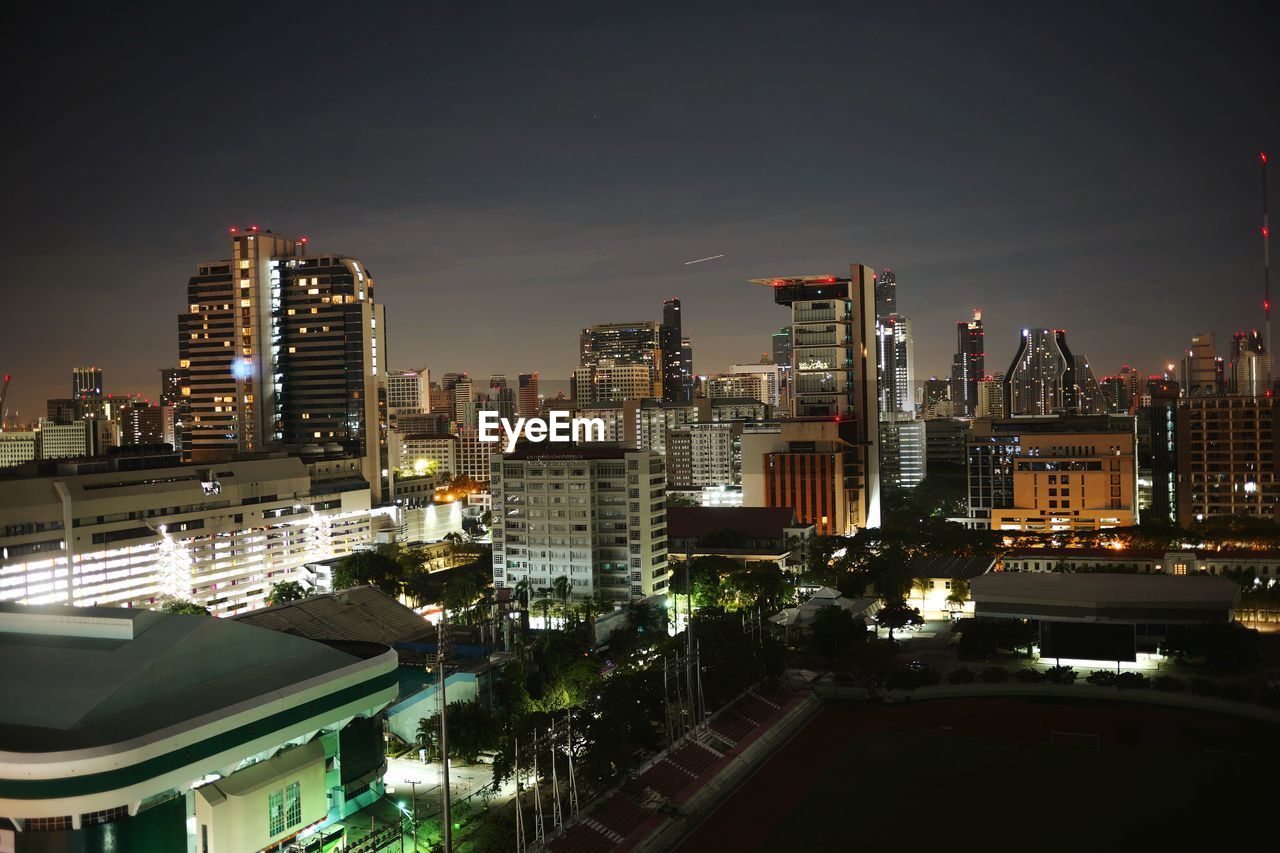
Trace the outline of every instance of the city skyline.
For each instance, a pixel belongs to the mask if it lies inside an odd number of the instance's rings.
[[[1140,8],[1115,10],[1101,29],[1086,12],[1012,8],[996,26],[948,8],[718,13],[702,6],[673,20],[618,13],[623,22],[514,8],[498,22],[461,8],[344,20],[343,33],[371,61],[327,71],[307,36],[336,26],[335,12],[311,10],[294,20],[299,46],[286,57],[263,49],[256,76],[351,111],[351,134],[322,135],[324,110],[303,106],[296,122],[272,122],[266,105],[245,105],[246,134],[198,133],[206,114],[248,82],[203,70],[232,23],[213,12],[193,16],[176,38],[154,38],[103,11],[60,24],[21,18],[19,54],[36,81],[18,92],[16,109],[44,117],[15,134],[15,159],[43,181],[16,181],[3,227],[14,279],[42,282],[28,305],[58,312],[56,321],[9,327],[0,347],[0,368],[14,376],[8,406],[29,418],[60,392],[72,365],[102,366],[111,392],[154,393],[156,371],[177,360],[167,329],[193,259],[215,258],[226,226],[255,224],[365,258],[386,286],[391,366],[570,376],[576,329],[594,323],[651,318],[662,299],[682,298],[701,373],[759,357],[777,324],[768,307],[742,298],[740,283],[757,276],[837,273],[853,260],[894,269],[901,283],[901,312],[912,318],[919,377],[947,374],[952,324],[982,308],[993,366],[1008,362],[1021,328],[1066,328],[1101,376],[1129,362],[1146,374],[1179,357],[1191,335],[1214,333],[1220,341],[1261,324],[1257,154],[1280,136],[1280,116],[1256,105],[1275,101],[1276,76],[1264,50],[1277,31],[1276,18],[1257,6],[1228,20],[1163,9],[1158,33]],[[839,52],[850,38],[868,39],[876,73],[832,78],[823,51],[798,51],[813,42]],[[1147,305],[1160,307],[1161,327],[1133,335],[1135,319]],[[812,131],[777,135],[755,123],[759,113]],[[67,115],[93,116],[99,130],[90,139],[66,126]],[[1194,65],[1183,60],[1229,47],[1234,62]],[[894,134],[857,134],[863,114],[894,126]],[[560,51],[546,52],[525,35],[555,28]],[[243,169],[246,158],[293,164],[280,171]],[[1053,45],[1026,42],[1019,33],[1050,27]],[[884,71],[873,57],[912,56]],[[737,306],[731,323],[713,309],[731,300]],[[247,50],[269,36],[236,32]],[[489,283],[492,299],[474,299],[476,281]],[[146,56],[128,55],[137,38],[149,39]],[[697,85],[675,85],[696,63]],[[480,326],[487,346],[469,351]],[[531,322],[546,334],[515,334]],[[297,169],[317,178],[299,185]]]

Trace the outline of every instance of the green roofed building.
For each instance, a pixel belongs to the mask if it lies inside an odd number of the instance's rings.
[[[98,851],[232,853],[277,849],[283,842],[311,834],[381,796],[385,762],[381,713],[396,696],[396,653],[379,643],[311,640],[220,619],[126,609],[0,604],[0,660],[4,661],[3,699],[0,703],[0,850],[28,853]]]

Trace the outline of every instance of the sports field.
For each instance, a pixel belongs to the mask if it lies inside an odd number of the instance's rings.
[[[1272,843],[1270,800],[1280,773],[1275,728],[1230,717],[1133,705],[1047,703],[1010,699],[943,700],[881,709],[829,706],[690,834],[678,850],[808,851],[845,849],[1142,850],[1160,845],[1175,851],[1208,844],[1210,849]]]

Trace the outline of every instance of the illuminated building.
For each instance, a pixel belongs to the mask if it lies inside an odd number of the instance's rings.
[[[607,601],[627,601],[665,590],[668,578],[665,493],[666,473],[662,455],[653,452],[601,447],[565,447],[558,450],[538,445],[492,456],[490,484],[495,522],[492,528],[494,587],[512,589],[526,579],[536,595],[551,589],[557,577],[568,577],[573,598],[584,599],[600,593]]]
[[[706,377],[705,394],[707,398],[712,399],[728,397],[747,398],[765,402],[769,394],[768,390],[769,384],[768,378],[765,374],[743,373],[728,373]]]
[[[988,376],[979,380],[977,384],[976,404],[974,416],[978,418],[1001,418],[1006,416],[1004,401],[1004,386],[1003,379]]]
[[[1215,336],[1211,333],[1193,336],[1182,366],[1182,385],[1187,391],[1188,396],[1214,396],[1222,393],[1224,389],[1219,380],[1219,361],[1216,354]]]
[[[684,348],[688,343],[682,332],[681,301],[676,297],[663,302],[663,318],[659,331],[662,365],[662,385],[663,399],[672,402],[681,402],[689,399],[692,385],[691,364],[685,365]]]
[[[72,399],[93,398],[104,397],[103,371],[95,367],[75,367],[72,372]]]
[[[785,326],[771,334],[771,348],[772,360],[781,372],[780,397],[778,405],[790,411],[790,392],[792,381],[791,375],[792,365],[791,326]]]
[[[121,409],[121,427],[120,442],[121,446],[137,445],[160,444],[165,442],[165,411],[172,408],[135,401]]]
[[[222,853],[279,849],[382,798],[386,763],[381,712],[397,697],[397,654],[386,644],[363,642],[321,642],[220,619],[108,607],[22,606],[0,603],[0,635],[6,646],[22,649],[23,665],[5,672],[5,702],[0,703],[0,830],[7,850],[25,853],[52,851],[194,851]]]
[[[59,466],[59,473],[0,480],[0,601],[150,607],[166,596],[195,601],[220,616],[263,605],[272,583],[300,579],[306,562],[341,555],[370,541],[370,494],[357,460],[338,459],[306,464],[297,457],[276,457],[211,465],[117,470],[100,458]]]
[[[1247,333],[1238,332],[1233,337],[1229,378],[1229,393],[1247,396],[1263,396],[1272,390],[1272,378],[1273,368],[1271,356],[1266,350],[1261,333],[1255,329]]]
[[[1138,410],[1140,485],[1147,494],[1146,505],[1141,507],[1143,520],[1163,524],[1176,524],[1178,507],[1177,444],[1176,412],[1179,406],[1180,390],[1176,382],[1154,381],[1149,383],[1148,394],[1143,397],[1143,404]]]
[[[891,314],[878,320],[876,332],[879,370],[880,374],[879,397],[879,410],[882,417],[896,413],[914,413],[915,409],[913,346],[910,320],[897,314]]]
[[[395,429],[391,434],[390,442],[392,449],[391,460],[400,477],[436,475],[441,477],[445,475],[456,476],[460,471],[458,456],[458,436],[447,433],[405,433]]]
[[[430,373],[426,367],[416,370],[392,370],[387,372],[386,382],[387,388],[387,406],[388,416],[392,424],[397,423],[398,416],[402,414],[422,414],[430,411]]]
[[[882,489],[914,489],[923,481],[926,471],[926,421],[915,419],[910,413],[897,413],[882,417],[879,427],[880,435],[880,473]]]
[[[763,396],[758,398],[767,403],[776,411],[782,406],[785,392],[786,373],[782,364],[763,364],[732,364],[729,368],[729,374],[744,374],[762,377],[764,383],[763,388]],[[715,396],[731,396],[721,394]],[[753,396],[751,395],[737,395],[741,396]]]
[[[1132,526],[1138,522],[1136,438],[1134,419],[1120,416],[1054,416],[1000,420],[976,420],[968,442],[968,525],[989,529],[1054,532]]]
[[[767,452],[766,469],[772,472],[763,493],[764,501],[804,500],[806,508],[794,507],[801,520],[817,525],[820,531],[843,533],[858,528],[880,526],[878,399],[876,356],[874,272],[861,264],[852,264],[848,279],[830,275],[753,279],[753,283],[771,288],[775,303],[790,308],[792,315],[792,413],[799,421],[795,427],[782,426],[779,446]],[[744,504],[761,497],[747,488],[747,468],[750,459],[744,434]],[[805,471],[805,486],[797,488],[785,484],[784,471]],[[821,428],[809,419],[820,419],[832,425]],[[765,506],[786,506],[779,502],[765,502]],[[816,441],[813,452],[803,446]],[[801,458],[807,452],[818,454],[813,458]],[[798,433],[814,436],[810,438],[792,437]]]
[[[1062,411],[1074,411],[1077,405],[1076,393],[1075,360],[1066,343],[1064,330],[1023,329],[1018,349],[1005,377],[1005,407],[1009,415],[1047,415]]]
[[[985,374],[985,332],[980,310],[974,310],[972,320],[957,322],[957,351],[953,358],[951,377],[950,398],[954,404],[953,415],[964,417],[973,416],[977,403],[977,383]]]
[[[1183,527],[1207,518],[1230,516],[1252,516],[1270,521],[1277,520],[1277,508],[1280,504],[1280,476],[1275,448],[1277,419],[1280,415],[1280,400],[1273,397],[1189,397],[1177,412],[1177,521]]]
[[[742,424],[738,422],[691,422],[669,429],[666,439],[667,472],[669,485],[676,489],[698,489],[716,486],[729,486],[741,483],[741,451],[740,447]]]
[[[307,453],[327,453],[332,446],[361,461],[361,471],[370,484],[376,504],[380,499],[386,458],[385,320],[383,306],[374,300],[374,281],[359,259],[333,254],[307,255],[307,237],[290,238],[253,228],[231,231],[232,258],[201,264],[188,284],[188,311],[179,317],[179,363],[187,383],[181,392],[189,407],[182,440],[185,457],[199,463],[231,458],[236,453],[285,446]]]
[[[635,397],[664,397],[663,386],[664,368],[661,323],[647,322],[598,324],[582,329],[579,344],[579,366],[574,375],[574,397],[580,403],[587,403],[629,399]]]

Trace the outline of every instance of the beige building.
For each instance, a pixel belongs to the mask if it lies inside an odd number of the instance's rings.
[[[148,607],[167,597],[191,600],[222,616],[262,606],[273,583],[302,579],[304,563],[345,554],[371,540],[369,487],[352,488],[353,482],[362,482],[359,460],[339,459],[306,464],[299,458],[282,456],[209,465],[103,472],[104,462],[86,463],[82,474],[70,463],[57,475],[0,480],[0,600],[29,604],[51,603]]]
[[[968,445],[969,520],[973,525],[998,530],[1054,531],[1084,530],[1135,525],[1138,521],[1137,494],[1136,436],[1133,418],[1113,416],[1051,416],[975,421]]]
[[[1275,448],[1276,426],[1280,413],[1280,401],[1274,397],[1191,397],[1176,411],[1177,485],[1177,520],[1183,526],[1211,517],[1243,515],[1277,521],[1280,505],[1280,468]]]

